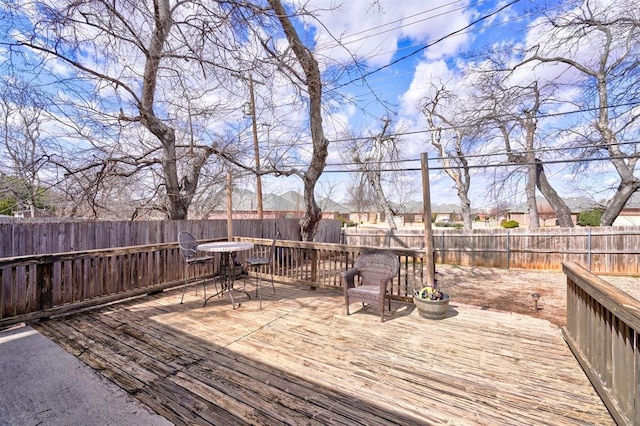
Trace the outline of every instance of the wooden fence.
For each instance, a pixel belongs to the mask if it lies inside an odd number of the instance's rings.
[[[0,223],[0,258],[30,255],[72,252],[107,248],[169,243],[176,242],[180,231],[188,231],[197,239],[227,238],[227,220],[188,220],[186,221],[105,221],[45,222],[23,221],[7,223]],[[278,228],[283,239],[292,240],[300,240],[300,227],[298,219],[233,219],[233,235],[257,238],[272,238]],[[339,242],[340,234],[340,222],[336,220],[321,220],[316,238],[316,242]]]
[[[534,232],[526,229],[485,229],[468,232],[451,229],[435,229],[433,242],[437,263],[506,268],[561,270],[562,262],[575,262],[595,273],[640,275],[640,227],[599,227],[595,228],[542,228]],[[227,238],[227,220],[191,220],[187,221],[57,222],[32,222],[0,223],[0,258],[28,255],[49,254],[175,242],[180,231],[189,231],[198,239]],[[419,249],[424,247],[424,230],[400,230],[392,232],[384,230],[341,229],[338,220],[322,220],[315,242],[340,243],[345,245]],[[233,235],[254,238],[272,238],[275,229],[279,229],[283,239],[297,241],[301,240],[298,219],[239,219],[233,221]]]
[[[450,229],[434,229],[433,242],[437,263],[477,266],[508,268],[560,270],[563,262],[573,262],[583,265],[592,272],[597,273],[635,275],[640,275],[640,226],[628,227],[562,228],[543,228],[534,230],[522,229],[485,229],[469,231]],[[424,230],[368,230],[348,228],[343,230],[342,242],[351,245],[363,245],[410,248],[424,248]]]
[[[567,277],[567,321],[563,331],[565,339],[618,425],[640,425],[640,313],[637,300],[573,263],[563,264],[563,269]]]
[[[139,246],[25,256],[0,259],[0,326],[21,321],[32,320],[86,307],[181,285],[184,271],[184,263],[176,243],[165,243]],[[354,261],[359,252],[366,247],[358,247],[342,245],[278,240],[274,266],[275,275],[284,282],[315,287],[341,287],[340,273],[353,266]],[[393,282],[391,293],[395,300],[411,300],[414,290],[422,287],[424,281],[423,264],[423,250],[396,249],[396,253],[401,257],[401,272]],[[254,242],[254,252],[241,252],[238,259],[241,263],[245,256],[264,251],[271,243],[271,239],[235,238],[240,240]],[[210,279],[218,275],[219,258],[200,272]],[[193,278],[196,271],[192,269],[189,277]]]

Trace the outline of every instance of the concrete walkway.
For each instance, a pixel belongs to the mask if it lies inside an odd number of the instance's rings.
[[[0,421],[0,426],[45,425],[170,425],[173,424],[154,413],[123,390],[106,379],[76,358],[28,326],[20,326],[0,332]]]

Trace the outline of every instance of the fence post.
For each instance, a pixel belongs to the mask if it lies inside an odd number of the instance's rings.
[[[510,265],[510,234],[508,228],[506,231],[506,269],[509,269]]]
[[[445,262],[445,234],[444,230],[442,230],[441,241],[441,257],[440,262],[444,264]]]
[[[592,260],[591,255],[591,246],[592,242],[591,237],[591,228],[589,227],[587,231],[587,269],[590,273],[591,271],[591,264]]]

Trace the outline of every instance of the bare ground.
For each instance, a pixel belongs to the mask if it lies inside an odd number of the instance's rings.
[[[479,306],[485,309],[513,312],[538,317],[547,320],[560,327],[564,326],[566,322],[566,276],[560,271],[544,271],[513,269],[505,269],[437,264],[437,269],[440,289],[451,296],[451,305],[462,304]],[[604,279],[640,300],[640,277],[603,277]],[[536,309],[536,305],[532,296],[535,292],[540,295]]]

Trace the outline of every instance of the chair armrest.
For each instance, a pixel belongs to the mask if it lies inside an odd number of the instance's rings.
[[[350,288],[354,288],[355,286],[355,277],[359,275],[360,274],[360,270],[358,268],[354,268],[340,274],[342,275],[343,287],[346,295],[347,290]]]

